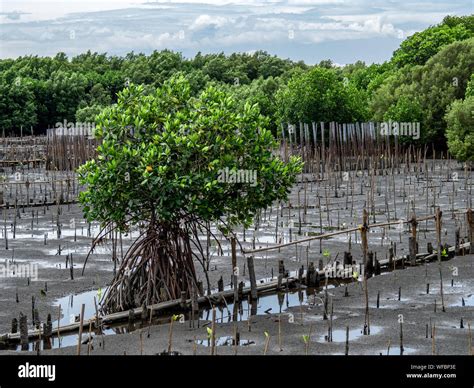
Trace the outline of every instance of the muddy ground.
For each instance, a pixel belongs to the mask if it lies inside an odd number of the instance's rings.
[[[225,343],[224,337],[233,337],[237,329],[243,345],[234,347],[229,339],[227,346],[217,346],[217,354],[263,354],[265,350],[266,331],[269,335],[267,354],[289,355],[294,354],[345,354],[346,326],[350,329],[349,344],[349,354],[400,355],[400,320],[403,316],[402,326],[404,354],[433,354],[445,355],[450,354],[469,354],[469,326],[474,316],[474,285],[472,281],[474,274],[474,254],[443,262],[445,312],[442,311],[439,287],[439,268],[437,262],[387,273],[368,279],[371,335],[363,335],[365,307],[365,299],[360,282],[350,283],[347,288],[350,296],[345,297],[345,287],[329,288],[328,295],[333,304],[333,342],[327,342],[329,320],[323,320],[323,303],[316,297],[323,297],[324,291],[316,296],[304,294],[302,306],[287,307],[284,299],[281,315],[276,295],[260,297],[259,315],[251,317],[250,326],[247,319],[236,322],[221,322],[220,318],[230,316],[225,307],[217,312],[218,321],[215,332],[218,343]],[[169,324],[140,328],[137,322],[135,332],[93,337],[91,354],[157,354],[169,349]],[[207,329],[210,325],[210,314],[207,319],[200,319],[192,330],[189,321],[173,324],[172,350],[185,354],[209,354]],[[46,351],[42,354],[76,354],[76,346]],[[307,350],[303,338],[307,334],[310,338],[310,343]],[[88,345],[83,345],[82,354],[88,353]],[[375,305],[379,292],[380,296],[379,309]],[[458,276],[453,276],[453,267],[457,267]],[[430,292],[426,293],[426,283],[430,283]],[[297,294],[291,294],[293,305]],[[263,312],[268,306],[273,308],[267,313]],[[398,300],[400,286],[402,297]],[[434,327],[434,341],[431,335]],[[465,306],[461,306],[463,297]]]
[[[308,352],[312,354],[343,354],[345,347],[345,329],[350,328],[349,354],[386,354],[390,343],[390,354],[399,354],[400,331],[399,314],[403,315],[403,343],[406,354],[432,354],[433,343],[436,354],[468,354],[468,324],[473,318],[473,255],[442,262],[446,312],[441,311],[438,262],[391,272],[369,279],[371,335],[361,335],[364,323],[364,297],[360,281],[348,285],[349,297],[344,297],[344,287],[328,289],[328,294],[334,305],[333,342],[327,342],[324,337],[328,332],[328,321],[322,319],[322,290],[317,296],[304,290],[301,305],[297,293],[288,295],[289,308],[283,302],[280,328],[282,351],[278,347],[279,307],[277,295],[260,297],[258,315],[251,317],[250,330],[245,310],[239,323],[228,322],[226,309],[218,313],[225,323],[218,322],[216,337],[232,336],[236,326],[242,340],[254,343],[237,347],[238,354],[263,354],[266,331],[269,335],[268,354],[304,354],[306,350],[302,335],[312,334]],[[472,203],[472,176],[457,163],[438,160],[421,172],[403,168],[399,171],[387,171],[372,178],[365,172],[349,172],[348,177],[336,174],[322,178],[309,174],[302,176],[292,192],[288,203],[277,204],[263,212],[255,228],[237,233],[244,249],[263,247],[360,225],[364,206],[368,209],[371,223],[411,218],[414,211],[418,217],[433,214],[437,205],[443,212],[442,243],[454,244],[455,229],[460,227],[460,237],[466,239],[468,233],[464,212]],[[71,295],[80,295],[86,291],[103,289],[112,278],[114,266],[111,261],[111,247],[106,244],[99,246],[89,260],[83,276],[81,270],[93,237],[99,230],[98,225],[89,225],[82,217],[79,205],[10,208],[4,214],[5,221],[0,235],[0,262],[4,266],[26,264],[38,269],[38,279],[8,275],[0,279],[0,333],[10,332],[11,321],[22,312],[27,315],[31,328],[32,296],[42,322],[49,313],[57,320],[59,304]],[[268,278],[278,273],[278,260],[283,259],[287,269],[294,270],[311,262],[333,262],[349,249],[356,260],[361,261],[360,233],[353,233],[328,239],[255,254],[256,279]],[[209,313],[204,312],[198,328],[190,329],[189,322],[174,325],[172,349],[185,354],[208,354],[206,324]],[[397,255],[407,255],[408,227],[396,225],[389,228],[372,228],[369,234],[369,250],[374,251],[379,259],[388,257],[388,247],[396,245]],[[93,340],[93,354],[136,354],[140,352],[140,330],[126,334],[99,336]],[[221,275],[226,285],[230,283],[230,246],[222,239],[222,253],[215,242],[210,244],[210,287],[215,288]],[[142,329],[143,354],[155,354],[168,348],[169,324]],[[429,221],[418,224],[418,241],[421,252],[425,252],[427,243],[436,241],[434,223]],[[74,338],[70,338],[59,348],[44,353],[75,354]],[[241,280],[248,280],[244,256],[239,252],[238,259]],[[137,235],[136,231],[122,238],[124,252]],[[236,351],[234,346],[218,346],[217,354],[231,354]],[[73,255],[74,279],[66,265],[67,254]],[[202,271],[197,264],[199,280],[205,281]],[[97,291],[85,294],[92,302]],[[380,291],[380,309],[374,307]],[[68,312],[63,311],[61,322],[66,322]],[[452,266],[458,267],[458,276],[453,276]],[[430,293],[426,294],[426,283],[430,283]],[[194,346],[194,339],[205,341]],[[75,309],[81,299],[76,296]],[[5,229],[9,246],[6,250]],[[434,326],[435,340],[430,337]],[[397,300],[400,286],[402,298]],[[461,318],[465,328],[460,330]],[[58,237],[58,224],[62,233]],[[460,306],[463,297],[466,305]],[[426,324],[429,333],[426,339]]]

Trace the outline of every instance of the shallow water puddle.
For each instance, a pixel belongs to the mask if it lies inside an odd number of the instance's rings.
[[[235,346],[235,342],[233,337],[231,336],[224,336],[222,337],[216,338],[216,346]],[[254,345],[255,343],[254,341],[250,340],[240,339],[238,345],[239,346],[245,346]],[[195,343],[206,347],[210,347],[211,343],[210,339],[205,339],[207,340],[196,340]]]
[[[83,303],[85,305],[84,316],[84,320],[92,319],[95,315],[95,310],[94,297],[98,300],[100,299],[98,289],[85,292],[74,295],[71,295],[60,298],[53,304],[57,307],[56,312],[57,312],[56,316],[52,316],[53,325],[53,329],[58,328],[58,317],[59,319],[59,327],[65,326],[78,321]],[[78,334],[68,334],[60,337],[60,339],[54,336],[52,339],[52,348],[58,348],[77,345],[78,339]],[[104,329],[104,335],[116,334],[113,329]],[[34,350],[35,341],[29,344],[29,350]],[[83,342],[88,338],[88,333],[83,331]],[[61,318],[59,318],[59,305],[61,308]],[[22,350],[19,345],[16,350]],[[101,293],[105,293],[105,289],[102,289]]]
[[[69,254],[87,254],[91,251],[91,246],[87,245],[72,244],[71,242],[72,248],[70,245],[61,247],[61,252],[60,256],[64,257]],[[108,255],[112,250],[110,246],[104,245],[100,245],[95,247],[91,254],[92,255]],[[42,250],[47,254],[45,255],[52,256],[56,256],[60,253],[58,247],[54,247],[56,248]],[[106,260],[110,263],[110,257]]]
[[[73,295],[66,296],[58,299],[53,305],[58,306],[57,310],[59,313],[59,305],[61,308],[62,317],[59,321],[60,326],[68,325],[77,321],[81,312],[82,303],[85,305],[84,316],[84,320],[92,319],[95,315],[95,308],[94,297],[98,303],[101,296],[105,293],[106,289],[93,290]],[[57,318],[53,327],[57,327],[58,322]]]
[[[380,355],[399,356],[400,354],[400,348],[398,347],[392,347],[388,350],[388,354],[386,349],[382,351],[379,351],[375,354]],[[416,353],[418,349],[409,347],[404,347],[403,351],[403,355],[410,355]]]
[[[454,304],[451,306],[460,307],[470,307],[474,306],[474,294],[470,294],[466,297],[460,297],[460,299]]]
[[[406,347],[404,347],[403,351],[403,355],[408,355],[416,353],[418,349],[414,348]],[[401,349],[391,348],[388,355],[400,355],[400,350]]]
[[[300,291],[275,294],[270,294],[259,297],[258,301],[251,303],[246,299],[239,304],[230,303],[226,306],[217,306],[217,322],[230,322],[234,320],[243,321],[248,320],[249,316],[258,315],[273,314],[283,312],[290,307],[307,305],[307,294],[304,289]],[[105,293],[106,289],[102,289],[101,291],[93,290],[73,295],[66,296],[58,299],[54,304],[57,308],[57,315],[52,317],[53,323],[53,328],[58,328],[58,317],[60,326],[64,326],[78,321],[83,303],[85,305],[84,316],[84,320],[92,319],[95,315],[95,308],[94,297],[98,302],[101,297]],[[57,348],[77,345],[78,339],[78,334],[70,334],[62,336],[62,334],[60,339],[52,337],[52,348]],[[126,322],[117,326],[104,328],[103,335],[114,335],[129,330],[123,330],[128,327],[128,323]],[[199,319],[208,320],[212,320],[212,309],[206,308],[199,312]],[[168,323],[165,315],[160,317],[161,319],[152,321],[152,325]],[[250,345],[252,341],[240,340],[240,346]],[[34,350],[35,340],[29,344],[29,350]],[[88,336],[88,332],[83,332],[83,342],[87,340]],[[226,346],[225,342],[227,337],[221,337],[223,344],[217,346]],[[61,306],[61,318],[59,318],[59,306]],[[20,345],[16,349],[21,350]]]
[[[346,329],[337,329],[332,331],[332,342],[340,343],[346,341]],[[360,337],[364,337],[363,330],[361,329],[349,329],[349,341],[353,341],[359,339]],[[370,326],[370,335],[376,335],[382,331],[382,327],[378,326]],[[327,342],[327,334],[318,337],[318,342]]]
[[[307,295],[303,290],[299,292],[292,292],[266,295],[259,297],[256,303],[250,303],[247,299],[236,305],[233,303],[228,304],[227,307],[221,305],[218,309],[217,322],[229,322],[233,321],[233,316],[236,314],[238,321],[244,321],[248,320],[249,316],[269,314],[277,314],[285,312],[289,307],[304,306],[308,306]],[[202,318],[207,320],[211,319],[211,310],[205,310]]]

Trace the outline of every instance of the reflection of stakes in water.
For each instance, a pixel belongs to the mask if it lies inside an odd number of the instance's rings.
[[[234,347],[234,355],[237,355],[239,342],[239,338],[238,330],[236,322],[233,323],[234,331],[234,337],[233,341]]]
[[[82,304],[81,309],[80,320],[79,333],[77,347],[77,355],[80,356],[81,350],[82,338],[83,328],[84,318],[85,304]]]
[[[345,350],[345,354],[346,356],[349,355],[349,326],[346,326],[346,333]]]
[[[334,307],[333,302],[333,298],[331,298],[331,307],[329,323],[328,328],[328,341],[331,342],[332,342],[333,336],[333,330],[332,326],[333,320],[333,313]]]
[[[91,334],[92,328],[92,323],[89,319],[89,327],[88,338],[88,342],[87,355],[90,355],[91,351],[92,343],[92,338]],[[140,333],[140,338],[141,336],[141,331]]]
[[[251,318],[252,316],[250,311],[250,307],[253,302],[252,303],[251,299],[249,295],[247,302],[247,308],[248,326],[248,331],[251,332]]]
[[[403,343],[403,316],[401,316],[400,323],[400,355],[403,355],[404,350]]]
[[[468,355],[472,355],[473,354],[472,347],[472,339],[471,326],[469,321],[468,323]]]
[[[278,339],[279,351],[281,352],[283,350],[282,348],[282,344],[281,327],[281,318],[282,320],[281,314],[281,310],[280,313],[278,317]]]
[[[59,303],[58,310],[58,319],[57,330],[57,334],[59,346],[60,349],[62,340],[60,333],[60,326],[61,310],[61,306]]]
[[[324,293],[325,291],[324,298],[324,305],[323,303],[324,309],[323,316],[323,320],[327,320],[328,319],[327,315],[328,311],[328,276],[325,276],[325,288]]]

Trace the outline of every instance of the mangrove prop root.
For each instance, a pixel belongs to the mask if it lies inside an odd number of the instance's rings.
[[[101,312],[107,314],[139,307],[144,304],[149,305],[169,300],[180,298],[183,290],[190,299],[192,289],[196,287],[197,282],[190,242],[190,236],[187,230],[177,225],[150,224],[142,238],[136,241],[127,252],[111,284],[108,288],[101,303]]]

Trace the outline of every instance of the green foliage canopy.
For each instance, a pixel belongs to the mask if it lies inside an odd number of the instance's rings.
[[[446,115],[447,127],[446,134],[450,151],[454,157],[462,161],[474,161],[474,96],[469,96],[464,101],[458,100],[453,103]]]
[[[395,51],[392,60],[396,66],[401,67],[408,65],[423,65],[443,47],[456,41],[467,39],[473,36],[473,31],[471,25],[474,18],[472,16],[464,19],[459,18],[456,23],[456,19],[452,17],[444,20],[445,22],[414,34],[400,44],[400,48]]]
[[[370,110],[374,119],[378,121],[388,120],[405,121],[421,121],[421,142],[436,142],[444,145],[446,125],[445,115],[448,108],[453,101],[463,98],[466,92],[467,84],[474,70],[474,38],[465,40],[458,41],[444,47],[422,66],[407,66],[388,73],[385,79],[373,92],[370,99]]]
[[[295,181],[296,174],[301,171],[301,162],[294,157],[286,165],[274,153],[275,140],[268,128],[268,119],[262,116],[257,105],[245,104],[241,109],[231,95],[216,87],[209,86],[196,97],[192,97],[189,82],[181,75],[167,81],[152,94],[143,94],[143,86],[133,85],[119,93],[118,102],[101,113],[96,124],[96,135],[102,139],[97,158],[88,162],[79,169],[80,181],[88,187],[80,196],[86,217],[104,223],[112,221],[125,230],[129,225],[146,220],[162,223],[176,223],[196,218],[205,221],[216,221],[224,219],[231,224],[248,224],[259,209],[264,208],[276,200],[285,198]],[[219,176],[226,167],[231,171],[256,171],[256,182],[232,183],[220,180]]]
[[[356,121],[364,119],[366,98],[364,93],[348,80],[344,81],[342,77],[332,68],[320,67],[314,67],[303,73],[297,74],[290,79],[287,86],[280,89],[277,95],[277,102],[278,116],[281,121],[290,123],[320,121],[334,121],[345,122]]]

